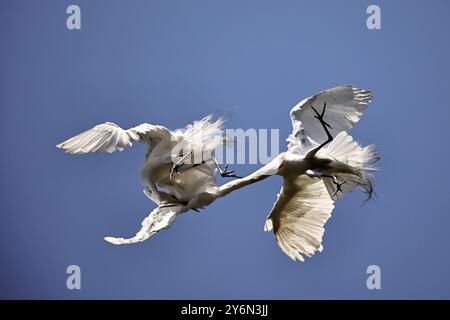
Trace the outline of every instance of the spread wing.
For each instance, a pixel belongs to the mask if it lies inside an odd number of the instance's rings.
[[[303,255],[310,257],[317,251],[322,251],[322,238],[325,230],[324,225],[329,218],[334,207],[334,202],[330,197],[326,187],[320,178],[311,178],[305,175],[301,175],[293,179],[284,179],[283,186],[275,204],[265,223],[265,231],[273,230],[276,240],[282,251],[292,259],[304,261]]]
[[[150,144],[157,139],[170,138],[171,133],[166,127],[148,124],[144,124],[125,130],[114,123],[110,122],[106,122],[73,137],[55,146],[58,148],[64,149],[66,153],[75,154],[82,154],[92,152],[106,152],[111,153],[117,150],[121,151],[127,147],[131,147],[133,141],[137,141],[151,145]]]
[[[309,150],[325,141],[327,137],[319,121],[314,117],[315,113],[312,107],[321,112],[326,102],[326,111],[323,119],[331,126],[330,132],[334,138],[339,132],[350,130],[361,117],[364,110],[371,101],[373,97],[370,91],[357,88],[351,85],[341,85],[321,92],[300,102],[291,110],[290,114],[293,128],[293,133],[288,137],[289,146],[289,150],[297,153],[306,154]]]
[[[155,209],[142,221],[142,225],[141,229],[137,232],[135,236],[130,238],[123,238],[107,237],[103,238],[108,242],[116,245],[127,244],[132,244],[144,241],[156,233],[162,230],[170,227],[173,223],[177,214],[184,212],[185,207],[180,205],[161,205]]]

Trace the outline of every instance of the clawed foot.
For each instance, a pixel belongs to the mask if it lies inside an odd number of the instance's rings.
[[[219,170],[222,177],[226,177],[243,178],[241,177],[236,175],[235,172],[236,171],[228,171],[228,165],[227,163],[222,171],[219,166]]]
[[[316,115],[314,117],[320,121],[322,125],[324,125],[328,127],[330,129],[332,129],[332,127],[323,119],[326,108],[326,102],[324,102],[323,109],[321,113],[319,113],[311,104],[311,108],[312,108]]]
[[[346,180],[342,181],[344,182],[339,183],[336,178],[334,179],[333,180],[334,185],[335,183],[336,189],[336,190],[334,194],[333,193],[333,197],[337,195],[339,191],[342,195],[344,193],[341,187],[346,183]]]

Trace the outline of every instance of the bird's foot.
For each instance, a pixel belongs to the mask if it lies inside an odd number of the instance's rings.
[[[333,197],[337,195],[339,191],[342,195],[343,193],[343,191],[341,187],[346,183],[346,180],[342,181],[344,182],[339,183],[336,178],[332,180],[334,181],[333,182],[336,187],[336,191],[334,192]]]
[[[228,164],[226,164],[223,170],[220,170],[220,173],[222,177],[226,177],[243,178],[241,177],[236,175],[235,172],[236,171],[228,171]]]
[[[321,113],[319,113],[311,104],[311,107],[315,113],[316,115],[314,117],[319,120],[322,125],[326,126],[330,129],[332,129],[332,127],[324,120],[324,116],[326,109],[326,102],[324,102],[323,108]]]

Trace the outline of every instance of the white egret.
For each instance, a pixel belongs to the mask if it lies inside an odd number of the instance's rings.
[[[67,153],[76,155],[93,152],[106,152],[111,153],[117,150],[121,151],[127,147],[131,147],[134,140],[147,145],[147,151],[143,165],[141,166],[140,175],[145,194],[158,205],[176,201],[185,202],[193,198],[196,193],[204,191],[209,180],[214,180],[216,165],[223,177],[236,177],[232,171],[222,170],[218,166],[212,155],[212,151],[220,145],[228,142],[221,127],[224,121],[221,117],[214,122],[210,115],[189,125],[185,128],[172,131],[163,126],[145,123],[126,130],[111,122],[107,122],[96,126],[57,145],[58,148],[64,149]],[[193,163],[182,168],[187,157],[200,153],[202,158],[200,163]],[[185,154],[174,155],[174,150],[178,145],[181,152],[184,148]],[[183,180],[178,172],[184,170]],[[178,162],[174,164],[174,156],[178,156]],[[169,193],[162,193],[163,188],[168,189]]]

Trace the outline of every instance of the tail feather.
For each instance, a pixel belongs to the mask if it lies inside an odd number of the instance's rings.
[[[336,179],[324,178],[324,182],[330,195],[334,199],[340,197],[347,193],[352,191],[356,187],[369,196],[366,201],[372,198],[374,190],[374,186],[370,172],[377,170],[375,163],[380,159],[374,146],[370,145],[362,148],[347,132],[340,132],[333,140],[330,144],[319,151],[317,156],[320,157],[330,158],[334,160],[326,174],[334,176]],[[337,184],[341,186],[339,191]]]
[[[201,144],[203,150],[211,151],[223,144],[229,144],[230,142],[227,138],[223,129],[222,126],[226,119],[220,117],[213,122],[213,115],[208,115],[202,119],[191,124],[187,126],[184,132],[185,140],[189,143],[193,145]]]

